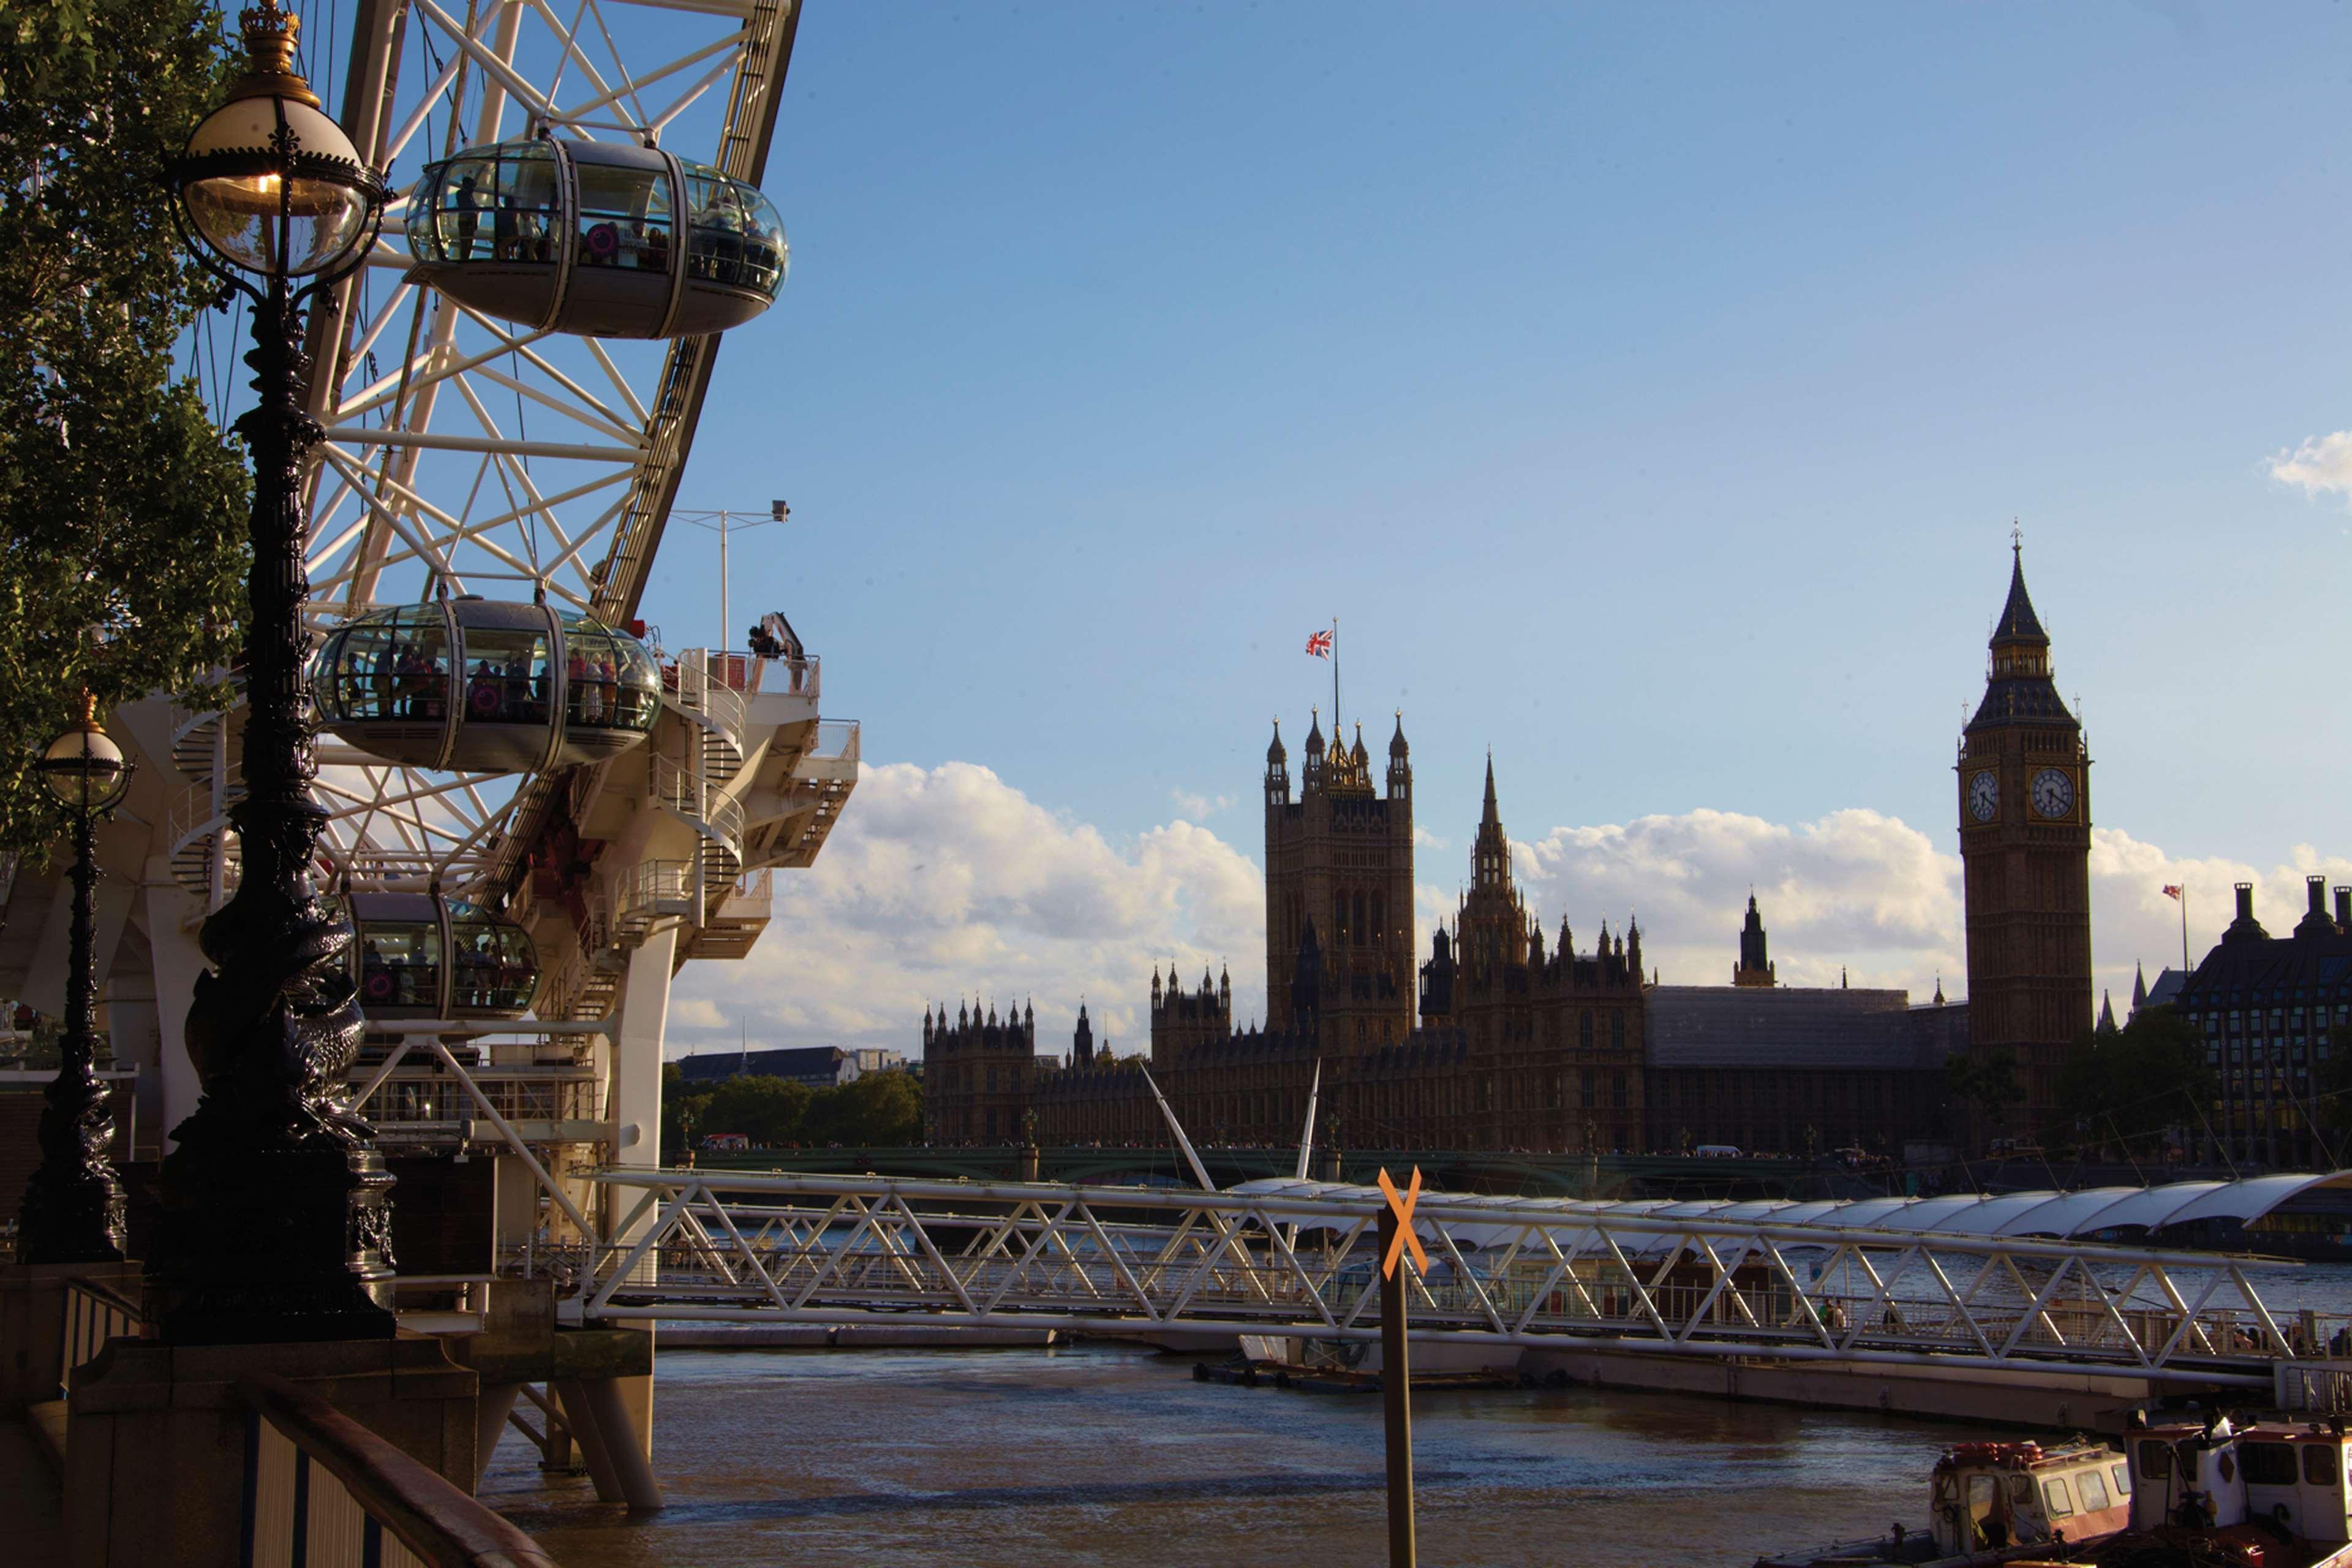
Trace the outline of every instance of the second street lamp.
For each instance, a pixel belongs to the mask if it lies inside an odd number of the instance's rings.
[[[236,422],[255,459],[245,664],[248,685],[241,772],[247,794],[230,810],[243,860],[236,894],[204,923],[199,941],[213,967],[198,978],[185,1033],[203,1093],[162,1168],[162,1206],[148,1262],[150,1318],[170,1343],[389,1338],[388,1173],[363,1134],[331,1100],[356,1056],[362,1025],[350,968],[351,926],[321,899],[313,867],[326,814],[310,795],[316,773],[304,609],[309,596],[299,486],[304,456],[323,432],[301,407],[304,306],[363,260],[380,226],[384,187],[293,68],[296,20],[266,0],[239,16],[248,59],[226,104],[201,123],[170,173],[199,261],[252,304],[257,405]]]
[[[27,1265],[115,1262],[123,1258],[123,1194],[108,1151],[113,1123],[94,1069],[96,993],[92,936],[97,817],[120,801],[128,785],[131,766],[97,721],[87,692],[80,721],[52,742],[34,767],[42,780],[71,813],[74,836],[69,952],[58,1071],[47,1090],[37,1133],[42,1161],[27,1184],[19,1214],[16,1261]]]

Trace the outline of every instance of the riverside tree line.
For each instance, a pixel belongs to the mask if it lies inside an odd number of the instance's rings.
[[[756,1147],[905,1146],[921,1142],[921,1097],[913,1075],[902,1070],[866,1073],[842,1084],[818,1089],[795,1080],[766,1075],[740,1075],[709,1086],[688,1084],[677,1064],[664,1068],[664,1163],[681,1163],[686,1151],[711,1134],[740,1134]]]

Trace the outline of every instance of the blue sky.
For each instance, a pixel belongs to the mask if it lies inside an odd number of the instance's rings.
[[[1261,852],[1255,795],[1271,716],[1295,739],[1330,689],[1304,637],[1339,616],[1349,717],[1405,710],[1433,899],[1463,879],[1487,745],[1515,837],[1721,812],[1796,830],[1860,810],[1955,850],[1951,751],[2005,584],[2012,516],[2064,690],[2084,702],[2119,888],[2178,860],[2277,870],[2343,852],[2335,798],[2352,756],[2337,710],[2352,442],[2324,443],[2352,424],[2343,131],[2352,24],[2337,5],[1797,6],[856,5],[817,0],[805,14],[765,184],[792,232],[793,274],[776,308],[726,341],[681,505],[794,505],[793,522],[736,542],[733,619],[780,604],[826,663],[827,710],[863,719],[869,762],[972,767],[1129,866],[1180,816],[1247,859]],[[713,541],[678,530],[646,606],[675,645],[717,617]],[[2132,923],[2102,924],[2100,967],[2164,956],[2134,892]],[[1622,889],[1568,879],[1538,895],[1589,932]],[[1917,957],[1879,964],[1888,984],[1929,984]],[[1179,912],[1166,944],[1213,946]]]

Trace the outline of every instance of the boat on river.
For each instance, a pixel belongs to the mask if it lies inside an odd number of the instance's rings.
[[[1924,1531],[1895,1524],[1885,1536],[1759,1557],[1756,1568],[1975,1568],[1982,1565],[2092,1564],[2096,1568],[2352,1568],[2352,1446],[2341,1416],[2320,1422],[2269,1415],[2237,1426],[2220,1415],[2201,1421],[2149,1423],[2137,1415],[2124,1451],[2080,1436],[2051,1447],[2031,1441],[1962,1444],[1944,1451],[1930,1479],[1929,1522]]]

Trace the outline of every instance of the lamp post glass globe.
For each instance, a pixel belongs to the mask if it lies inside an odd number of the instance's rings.
[[[100,812],[116,803],[128,783],[129,772],[122,751],[92,721],[86,721],[58,736],[45,751],[36,769],[47,786],[61,802],[79,812]]]
[[[274,0],[241,17],[249,64],[226,103],[205,119],[193,134],[175,170],[182,202],[198,236],[216,255],[241,271],[268,277],[302,277],[333,268],[362,241],[381,193],[373,174],[362,163],[352,142],[291,66],[297,19],[279,12]]]

